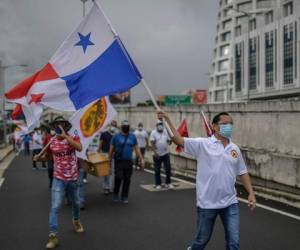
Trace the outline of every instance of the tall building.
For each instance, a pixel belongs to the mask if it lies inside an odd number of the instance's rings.
[[[210,77],[209,96],[209,103],[216,103],[243,100],[279,98],[293,96],[300,96],[300,84],[299,71],[300,63],[297,59],[300,51],[299,40],[297,35],[299,32],[300,10],[300,0],[220,0],[218,18],[216,42]]]

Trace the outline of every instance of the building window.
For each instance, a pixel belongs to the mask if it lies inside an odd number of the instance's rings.
[[[224,21],[223,24],[223,29],[226,30],[224,29],[229,29],[231,25],[231,20],[227,20],[229,21]]]
[[[236,92],[240,92],[242,89],[242,63],[241,59],[242,59],[241,47],[241,43],[235,45],[235,90]]]
[[[252,31],[256,29],[256,19],[253,19],[249,21],[249,27],[250,31]]]
[[[257,8],[271,8],[272,6],[272,1],[274,0],[257,0]]]
[[[253,39],[249,39],[249,89],[251,90],[256,89],[257,85],[257,43],[256,38],[251,38]]]
[[[235,28],[235,36],[237,37],[241,35],[241,25],[237,26]]]
[[[225,56],[229,55],[230,48],[229,45],[225,45],[225,46],[220,47],[220,56]]]
[[[226,8],[223,12],[223,16],[224,18],[230,16],[233,12],[232,8]]]
[[[270,32],[265,34],[265,83],[267,88],[275,86],[274,85],[274,36],[273,31]]]
[[[230,41],[231,37],[231,32],[225,32],[227,33],[223,33],[221,36],[221,41],[223,42]]]
[[[224,61],[220,61],[219,64],[219,71],[224,71],[229,69],[229,60],[222,60]]]
[[[224,90],[217,90],[219,91],[215,91],[215,102],[224,102]]]
[[[283,13],[284,17],[285,17],[289,16],[293,14],[293,2],[289,2],[289,3],[283,5]]]
[[[252,10],[252,1],[247,1],[249,2],[245,2],[237,5],[238,12],[239,11],[247,11],[245,12]]]
[[[266,25],[272,23],[274,20],[274,15],[273,11],[270,11],[266,13],[265,16],[265,23]]]
[[[229,100],[231,100],[233,99],[233,89],[230,89],[229,92],[229,98],[228,96]]]
[[[228,79],[227,75],[222,75],[217,77],[217,82],[216,86],[226,86],[226,85],[228,81]]]
[[[291,25],[285,25],[283,30],[284,36],[284,50],[283,48],[284,60],[284,84],[292,84],[293,82],[293,67],[294,69],[293,60],[294,60],[293,55],[293,24],[289,24]]]

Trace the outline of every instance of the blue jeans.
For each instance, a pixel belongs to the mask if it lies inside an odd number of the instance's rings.
[[[205,248],[211,237],[215,221],[217,216],[220,215],[221,221],[222,221],[225,232],[226,246],[226,250],[239,250],[239,208],[237,203],[231,205],[228,207],[221,209],[207,209],[197,208],[197,230],[196,235],[192,243],[191,250],[201,250]]]
[[[80,205],[84,205],[85,201],[85,183],[83,181],[84,178],[86,178],[85,175],[86,175],[86,171],[81,167],[80,169],[79,167],[79,178],[78,183],[79,193],[79,197]]]
[[[77,221],[80,217],[80,206],[79,195],[78,182],[76,181],[64,181],[54,178],[52,183],[51,206],[49,218],[49,221],[50,233],[57,233],[58,231],[58,219],[57,221],[58,213],[59,209],[64,199],[66,193],[68,193],[70,200],[71,198],[72,205],[72,209],[73,219]]]

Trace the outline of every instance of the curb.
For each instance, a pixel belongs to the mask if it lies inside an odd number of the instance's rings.
[[[8,147],[2,151],[6,150],[5,151],[5,152],[3,156],[0,156],[0,163],[13,151],[13,147],[11,146]]]

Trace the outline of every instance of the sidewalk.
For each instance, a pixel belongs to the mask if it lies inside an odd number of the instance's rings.
[[[12,154],[13,148],[10,144],[9,146],[8,146],[4,148],[0,148],[0,182],[2,178],[2,177],[4,173],[4,172],[9,165],[9,164],[5,161],[6,157],[10,155],[11,152]]]

